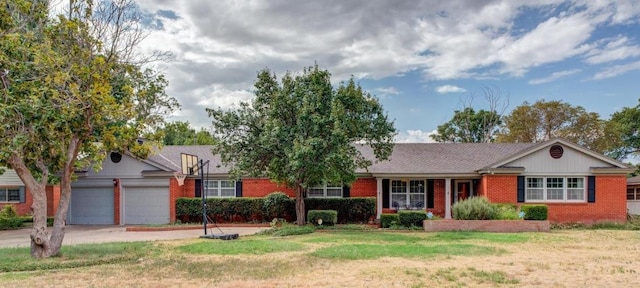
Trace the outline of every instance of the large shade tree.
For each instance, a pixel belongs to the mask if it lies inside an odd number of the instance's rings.
[[[214,134],[219,138],[213,149],[213,154],[220,154],[223,162],[231,167],[232,174],[238,177],[245,175],[268,177],[295,190],[297,225],[305,224],[304,196],[309,187],[324,183],[342,183],[348,185],[356,179],[355,172],[357,167],[366,168],[374,161],[387,159],[392,152],[395,129],[377,100],[358,86],[352,79],[334,88],[331,83],[329,71],[319,69],[317,65],[308,68],[298,75],[286,74],[279,82],[269,69],[259,72],[255,85],[255,98],[249,103],[241,103],[237,110],[206,109],[213,120]],[[369,159],[362,154],[356,145],[369,145],[373,152]]]
[[[640,151],[640,104],[633,107],[625,107],[621,110],[614,113],[609,121],[609,128],[616,131],[621,136],[617,139],[621,141],[616,142],[609,152],[610,156],[619,159],[623,159],[629,156],[637,156]]]
[[[161,75],[138,66],[151,58],[135,58],[135,46],[144,34],[135,5],[132,1],[120,0],[95,3],[91,1],[70,1],[66,14],[52,18],[48,0],[34,1],[0,1],[0,69],[2,82],[0,86],[0,159],[0,165],[14,169],[32,196],[33,227],[31,234],[31,256],[40,258],[59,254],[65,231],[65,223],[71,195],[71,183],[77,168],[93,167],[97,169],[108,152],[127,150],[144,158],[150,151],[149,142],[136,141],[144,134],[151,140],[159,140],[153,133],[163,121],[163,116],[177,108],[179,103],[164,93],[167,83]],[[54,174],[61,185],[61,193],[52,228],[50,232],[46,226],[47,200],[45,188]]]
[[[562,137],[570,141],[598,152],[603,153],[608,150],[615,136],[615,131],[608,129],[606,121],[602,120],[597,113],[586,111],[582,106],[574,106],[568,103],[560,101],[550,101],[540,100],[532,104],[525,102],[516,108],[508,115],[504,117],[504,130],[498,134],[497,142],[530,142],[534,143],[548,140],[555,137]]]
[[[177,122],[167,123],[161,131],[163,134],[163,145],[211,145],[215,143],[215,139],[211,133],[203,128],[198,131],[190,126],[189,121],[175,121]]]

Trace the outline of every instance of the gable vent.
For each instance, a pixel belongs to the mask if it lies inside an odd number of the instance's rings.
[[[553,159],[558,159],[562,157],[563,155],[564,150],[562,146],[558,145],[554,145],[552,146],[551,146],[549,151],[550,155]]]

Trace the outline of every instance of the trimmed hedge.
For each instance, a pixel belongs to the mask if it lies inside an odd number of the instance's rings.
[[[295,205],[295,199],[292,198],[284,199],[278,196],[273,196],[270,198],[251,198],[247,197],[235,198],[206,198],[208,215],[213,221],[236,222],[250,222],[255,221],[260,222],[271,221],[275,214],[280,215],[289,222],[296,220]],[[309,198],[305,199],[305,205],[307,212],[310,210],[335,210],[338,214],[338,218],[337,223],[367,223],[375,214],[376,201],[374,197],[352,198]],[[202,202],[201,198],[178,198],[176,201],[176,217],[185,223],[202,221]],[[269,199],[273,200],[274,197],[279,199],[269,204],[265,205],[265,199]],[[279,208],[278,213],[270,208],[274,208],[276,201]]]
[[[414,226],[421,227],[423,226],[423,221],[427,219],[427,215],[425,211],[412,211],[400,210],[398,212],[399,224],[408,227]]]
[[[395,213],[391,214],[392,213],[385,213],[381,214],[380,219],[381,228],[388,228],[395,225],[400,225],[399,215]]]
[[[337,222],[338,216],[338,212],[334,210],[309,210],[307,214],[307,220],[309,224],[317,225],[334,226]],[[320,225],[318,222],[321,218],[322,222]]]
[[[22,218],[18,217],[0,217],[0,230],[5,230],[18,229],[23,227],[23,222]]]
[[[520,206],[520,210],[524,212],[525,213],[524,218],[526,220],[547,220],[548,218],[548,208],[546,205],[542,204],[524,204]]]

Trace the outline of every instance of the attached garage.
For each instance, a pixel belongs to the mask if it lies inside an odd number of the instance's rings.
[[[114,224],[114,194],[113,187],[79,187],[72,189],[71,198],[67,220],[67,224]]]
[[[166,224],[170,222],[169,209],[170,205],[169,204],[169,186],[164,186],[162,187],[124,187],[124,224]]]

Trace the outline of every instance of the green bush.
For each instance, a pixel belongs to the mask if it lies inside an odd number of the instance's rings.
[[[5,204],[0,211],[0,217],[11,218],[13,218],[18,217],[16,208],[13,205],[9,204]]]
[[[307,219],[309,223],[315,225],[319,225],[317,220],[321,219],[322,220],[322,224],[320,225],[330,226],[334,226],[337,222],[338,216],[338,212],[334,210],[309,210],[307,215]]]
[[[402,226],[409,227],[415,226],[418,227],[423,227],[423,221],[427,219],[427,216],[425,211],[408,211],[400,210],[398,213],[399,222]]]
[[[266,219],[271,219],[278,218],[276,219],[284,218],[284,215],[287,209],[287,206],[290,205],[291,201],[290,197],[286,194],[282,192],[274,192],[267,195],[263,200],[263,206]]]
[[[498,212],[497,208],[493,205],[484,197],[471,197],[453,205],[452,210],[453,214],[453,218],[459,220],[492,220],[497,218]]]
[[[269,222],[274,218],[265,211],[265,198],[256,198],[243,197],[239,198],[206,198],[208,216],[214,220],[218,219],[229,222],[234,221],[254,221]],[[352,198],[309,198],[305,199],[305,203],[306,211],[313,210],[334,210],[338,212],[338,223],[367,223],[375,214],[376,200],[372,197],[368,197],[362,198],[354,197]],[[176,201],[176,217],[185,223],[202,221],[202,203],[200,198],[178,198]],[[288,221],[295,221],[296,217],[295,208],[295,199],[286,197],[288,199],[278,198],[278,204],[281,208],[278,212],[280,216]],[[274,207],[269,204],[268,207]]]
[[[496,207],[497,211],[497,215],[496,219],[501,220],[519,220],[520,218],[517,210],[517,206],[515,204],[503,203],[498,203],[496,204],[492,204]]]
[[[399,219],[399,215],[394,213],[395,214],[383,214],[385,213],[381,214],[380,219],[381,228],[388,228],[392,226],[399,225],[400,221]]]
[[[376,201],[374,197],[351,197],[349,198],[309,198],[305,199],[305,206],[307,211],[312,210],[334,210],[338,212],[338,223],[368,223],[376,214]]]
[[[524,218],[526,220],[547,220],[548,218],[548,208],[546,205],[542,204],[523,204],[520,208],[522,212],[524,212],[525,213]]]
[[[22,218],[18,217],[6,217],[0,216],[0,230],[3,230],[18,229],[23,227],[23,222]]]

